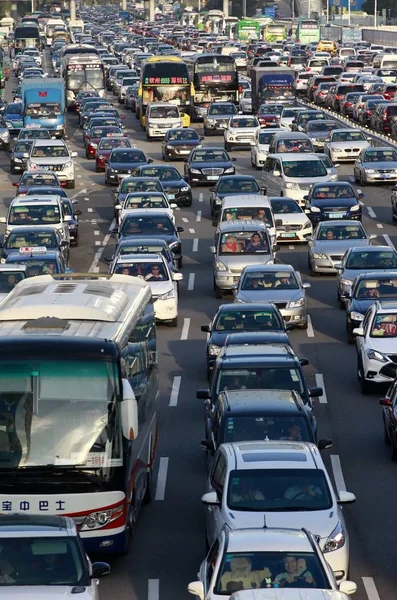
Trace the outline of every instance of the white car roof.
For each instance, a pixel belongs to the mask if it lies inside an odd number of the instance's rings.
[[[325,469],[320,456],[320,453],[316,445],[308,442],[272,441],[252,441],[248,442],[238,442],[223,444],[224,451],[229,457],[235,469],[247,470],[258,469]]]
[[[312,546],[307,536],[304,531],[278,528],[262,529],[246,529],[234,530],[229,532],[229,542],[227,552],[255,552],[268,551],[283,552],[313,552]]]

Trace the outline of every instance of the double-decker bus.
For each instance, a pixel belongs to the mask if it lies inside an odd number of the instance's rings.
[[[145,60],[141,68],[140,83],[138,93],[139,100],[137,104],[137,118],[139,118],[144,127],[146,108],[149,102],[165,102],[178,105],[180,111],[184,116],[184,126],[189,125],[191,109],[193,89],[191,82],[187,65],[181,58],[174,56],[152,56]]]
[[[159,392],[155,321],[150,289],[144,280],[121,275],[88,274],[57,277],[45,275],[25,280],[13,290],[2,305],[0,318],[0,514],[63,515],[72,517],[76,521],[87,552],[126,553],[142,502],[150,499],[152,467],[157,445],[157,404]]]
[[[287,36],[287,28],[285,25],[274,23],[270,24],[270,23],[264,26],[264,41],[269,42],[273,42],[286,40]]]
[[[257,20],[245,18],[238,21],[233,28],[235,32],[234,37],[240,41],[259,40],[261,31],[260,24]]]
[[[39,26],[33,23],[28,22],[28,23],[18,25],[15,29],[14,34],[14,42],[15,56],[21,53],[27,48],[40,48],[40,33]]]
[[[82,55],[71,55],[68,59],[63,69],[63,74],[65,81],[65,85],[66,105],[68,109],[74,108],[75,98],[80,91],[96,91],[102,97],[104,96],[106,87],[104,66],[100,58],[95,55],[84,54]]]
[[[319,42],[321,34],[320,26],[319,22],[315,19],[299,19],[296,34],[296,42],[303,44],[308,44],[312,42]]]
[[[198,54],[191,57],[186,57],[185,59],[189,69],[191,80],[193,82],[194,92],[192,110],[191,116],[195,120],[201,120],[206,115],[209,104],[214,101],[230,101],[237,104],[239,97],[239,90],[238,71],[235,61],[231,56],[214,54]]]

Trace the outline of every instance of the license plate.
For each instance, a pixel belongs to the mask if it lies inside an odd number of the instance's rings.
[[[293,238],[295,237],[295,233],[291,232],[292,233],[281,233],[280,236],[282,238]]]
[[[339,219],[344,217],[344,213],[339,212],[337,213],[329,213],[329,218],[335,219]]]
[[[248,144],[252,141],[250,139],[240,139],[239,142]]]
[[[214,181],[219,179],[219,176],[215,175],[210,175],[212,176],[207,176],[207,179],[211,181]]]
[[[175,199],[175,194],[167,194],[168,199],[171,200]]]
[[[380,176],[382,177],[380,178],[384,179],[388,179],[393,177],[393,174],[384,174]]]
[[[180,150],[179,153],[182,154],[189,154],[190,152],[190,150]]]

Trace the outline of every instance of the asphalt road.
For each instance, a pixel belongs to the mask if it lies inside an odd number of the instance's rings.
[[[101,600],[171,600],[181,600],[189,597],[185,586],[194,579],[205,553],[204,512],[200,499],[205,487],[206,465],[200,442],[204,434],[202,402],[195,399],[195,389],[206,386],[205,367],[205,337],[199,326],[209,322],[220,302],[215,300],[212,285],[212,257],[209,251],[214,231],[210,220],[208,187],[194,188],[193,207],[176,211],[177,224],[183,226],[184,279],[180,287],[180,315],[178,328],[158,327],[161,381],[160,439],[156,472],[161,471],[155,482],[156,496],[151,505],[143,508],[129,556],[112,562],[112,574],[101,582]],[[356,348],[347,345],[344,328],[346,319],[337,302],[335,278],[331,277],[310,277],[307,271],[307,246],[301,245],[287,246],[278,253],[280,262],[291,263],[312,286],[308,293],[312,328],[291,333],[292,344],[297,354],[310,360],[306,373],[309,385],[314,385],[323,379],[326,394],[316,406],[320,437],[332,437],[334,447],[323,454],[338,489],[345,487],[357,495],[357,502],[346,509],[346,517],[351,543],[351,577],[358,585],[357,600],[396,600],[394,570],[396,561],[395,526],[397,515],[396,465],[391,461],[388,448],[384,445],[379,399],[385,391],[381,389],[372,395],[362,396],[356,378]],[[115,238],[109,233],[112,217],[112,188],[104,187],[104,175],[95,173],[94,162],[86,159],[76,116],[69,116],[67,132],[71,150],[78,150],[76,189],[69,192],[70,197],[78,199],[81,210],[80,245],[71,251],[71,267],[75,272],[107,271],[106,257],[111,256]],[[397,232],[391,218],[390,201],[390,186],[363,187],[366,196],[363,223],[367,230],[378,235],[379,243],[397,244]],[[157,162],[161,161],[160,142],[147,143],[134,113],[128,112],[125,121],[127,131],[133,141]],[[0,189],[3,200],[0,207],[0,216],[4,216],[15,191],[10,184],[19,177],[10,175],[8,155],[2,151],[0,155]],[[262,176],[251,169],[248,151],[235,151],[237,172]],[[351,179],[352,165],[339,168],[340,179]],[[205,145],[222,145],[222,137],[206,139]],[[15,81],[9,83],[5,92],[6,99],[10,100]]]

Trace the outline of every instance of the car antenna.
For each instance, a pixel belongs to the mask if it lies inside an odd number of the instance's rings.
[[[266,529],[267,527],[266,519],[266,515],[264,515],[264,521],[263,528]]]

